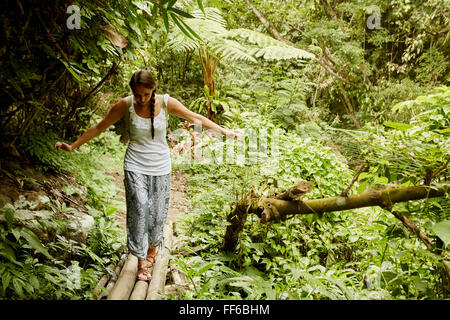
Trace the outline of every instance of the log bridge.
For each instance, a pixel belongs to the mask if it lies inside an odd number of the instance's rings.
[[[186,283],[185,275],[180,271],[169,265],[172,247],[175,241],[173,234],[173,225],[172,221],[168,220],[164,229],[164,234],[165,242],[158,252],[151,270],[152,277],[150,281],[137,280],[138,258],[130,253],[124,253],[120,261],[116,266],[112,267],[114,271],[112,275],[104,275],[98,283],[94,291],[94,297],[99,300],[159,300],[164,299],[164,295],[175,293],[185,290],[190,287]]]

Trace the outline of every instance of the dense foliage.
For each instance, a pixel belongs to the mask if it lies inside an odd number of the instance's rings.
[[[406,216],[433,241],[431,251],[388,210],[374,207],[332,213],[297,215],[278,223],[260,224],[256,215],[249,216],[235,253],[221,252],[227,217],[234,203],[245,194],[269,195],[296,184],[300,179],[315,182],[305,200],[337,196],[349,185],[359,168],[363,168],[349,194],[361,193],[368,189],[416,185],[436,186],[448,183],[450,151],[449,39],[448,0],[417,1],[387,0],[359,1],[338,0],[152,1],[70,1],[80,8],[80,28],[68,29],[67,1],[8,0],[1,13],[0,84],[2,152],[30,161],[42,172],[71,172],[87,190],[88,209],[96,224],[85,245],[59,236],[46,244],[25,228],[14,224],[14,208],[2,209],[6,223],[0,225],[0,297],[8,299],[93,299],[92,289],[109,264],[117,262],[126,242],[114,217],[118,204],[111,201],[118,191],[105,172],[121,167],[125,147],[113,127],[73,153],[56,153],[52,147],[57,140],[74,141],[85,130],[100,120],[111,104],[129,93],[128,82],[135,69],[146,68],[156,76],[159,92],[167,92],[194,111],[210,117],[226,128],[244,128],[247,134],[240,140],[219,140],[209,134],[174,135],[182,120],[170,116],[173,169],[181,170],[189,180],[189,204],[193,209],[178,229],[178,249],[200,245],[204,250],[188,257],[173,256],[171,263],[186,274],[191,289],[166,298],[213,299],[441,299],[449,297],[448,259],[450,209],[448,196],[395,204],[394,209]],[[72,269],[81,267],[81,282],[74,288],[66,280]],[[252,140],[251,133],[268,136],[267,146]],[[52,202],[53,211],[73,210],[64,203]],[[244,159],[227,158],[240,148],[244,148]],[[215,161],[201,162],[207,151],[215,156]],[[67,196],[76,191],[65,188]],[[58,223],[47,228],[59,229]]]
[[[114,168],[120,168],[124,150],[117,135],[110,131],[95,140],[89,145],[82,146],[76,154],[56,154],[52,147],[58,136],[53,132],[32,128],[34,139],[26,145],[20,145],[39,165],[42,171],[52,172],[56,168],[75,174],[79,184],[87,189],[85,193],[69,185],[62,185],[62,192],[67,198],[77,192],[87,200],[86,210],[94,219],[95,223],[85,244],[64,237],[64,226],[56,218],[43,229],[56,236],[48,241],[41,241],[33,232],[17,223],[14,217],[16,210],[21,208],[11,205],[0,210],[5,215],[7,224],[0,226],[0,272],[2,276],[0,298],[15,299],[95,299],[93,292],[100,277],[106,273],[113,274],[112,266],[118,262],[125,247],[125,236],[114,215],[117,210],[117,205],[113,200],[118,192],[118,188],[107,173]],[[55,213],[72,212],[78,210],[53,198],[48,209]]]

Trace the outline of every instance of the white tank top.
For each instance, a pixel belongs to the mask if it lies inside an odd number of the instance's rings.
[[[171,165],[170,150],[166,138],[166,134],[167,126],[165,110],[162,106],[160,111],[154,119],[154,140],[151,136],[151,119],[141,117],[135,113],[133,96],[131,96],[131,104],[128,111],[129,113],[129,130],[130,140],[125,154],[124,163],[124,170],[137,172],[148,175],[158,176],[167,174],[171,172]],[[165,94],[163,98],[165,106],[167,106],[169,95]]]

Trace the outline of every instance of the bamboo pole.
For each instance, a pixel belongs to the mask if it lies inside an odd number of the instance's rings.
[[[107,299],[108,300],[128,300],[133,289],[136,281],[136,277],[138,264],[138,258],[130,253],[120,274],[119,277]]]
[[[113,274],[109,279],[105,286],[106,290],[106,293],[104,290],[100,291],[100,295],[99,295],[98,299],[101,299],[109,294],[114,286],[117,280],[123,266],[126,260],[127,255],[124,253],[121,257],[121,258],[117,265],[115,266]]]
[[[105,286],[108,282],[111,277],[111,275],[107,274],[105,276],[104,274],[97,284],[96,288],[93,291],[93,295],[95,299],[100,299],[103,291],[102,288],[105,288]]]
[[[169,219],[165,226],[164,232],[164,236],[165,240],[162,248],[158,252],[153,268],[152,279],[148,288],[147,293],[146,300],[160,300],[160,294],[164,292],[164,289],[166,280],[166,276],[168,269],[168,264],[172,242],[172,223]]]
[[[138,280],[135,285],[132,293],[129,300],[145,300],[147,293],[148,287],[149,285],[147,281],[142,280]]]

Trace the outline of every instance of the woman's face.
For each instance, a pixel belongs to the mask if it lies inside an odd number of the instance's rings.
[[[155,88],[151,89],[145,87],[140,85],[136,85],[134,89],[132,90],[133,92],[134,98],[137,104],[143,106],[148,104],[151,98],[152,93]]]

